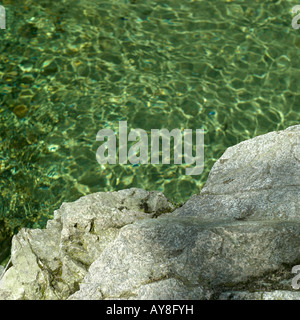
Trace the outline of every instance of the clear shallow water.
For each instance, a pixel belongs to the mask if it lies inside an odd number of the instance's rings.
[[[7,30],[0,30],[0,214],[0,243],[4,243],[21,226],[42,227],[63,201],[72,201],[91,192],[116,190],[132,187],[163,191],[167,196],[177,202],[186,201],[192,194],[199,193],[213,164],[228,147],[246,139],[275,130],[281,130],[300,122],[300,104],[299,95],[300,63],[299,59],[300,31],[291,27],[293,1],[189,1],[95,0],[69,1],[6,0],[1,2],[7,13]],[[96,133],[103,128],[117,129],[119,120],[127,120],[129,128],[141,128],[148,132],[152,129],[205,129],[205,170],[201,176],[186,176],[184,165],[114,165],[100,166],[96,160],[96,150],[102,144],[96,141]]]

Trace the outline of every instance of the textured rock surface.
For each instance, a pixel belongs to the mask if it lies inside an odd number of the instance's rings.
[[[0,282],[0,299],[194,299],[299,299],[300,291],[292,290],[291,281],[294,276],[291,272],[292,266],[300,264],[300,126],[293,126],[284,131],[270,133],[241,143],[228,149],[214,166],[200,195],[194,195],[182,207],[175,209],[161,193],[132,189],[109,193],[97,193],[84,197],[73,203],[64,204],[55,212],[54,219],[49,221],[45,230],[22,230],[13,238],[12,253],[12,267],[8,269]]]
[[[163,213],[174,209],[173,205],[160,192],[149,192],[134,188],[117,192],[97,193],[83,197],[72,203],[65,203],[55,212],[53,220],[48,221],[47,228],[43,230],[35,229],[22,229],[17,235],[13,237],[11,254],[13,267],[9,268],[0,282],[0,299],[64,299],[77,290],[79,284],[84,277],[90,264],[97,258],[109,242],[114,240],[122,227],[137,220],[155,217]]]
[[[300,300],[300,292],[295,291],[293,292],[285,290],[275,290],[271,292],[266,291],[254,292],[251,293],[246,291],[242,292],[232,292],[228,293],[226,292],[220,295],[219,299],[222,300]]]
[[[204,222],[197,218],[185,217],[173,218],[172,223],[169,218],[162,217],[155,220],[146,220],[124,227],[115,241],[108,245],[99,257],[91,266],[78,291],[71,298],[82,299],[86,297],[99,299],[114,298],[125,298],[146,299],[160,294],[161,288],[158,283],[162,282],[162,288],[166,280],[179,280],[180,288],[176,293],[176,299],[186,299],[185,291],[189,291],[191,296],[195,299],[202,299],[206,297],[211,297],[219,291],[236,286],[252,281],[258,283],[266,288],[275,283],[275,279],[267,279],[267,275],[281,271],[283,277],[291,277],[291,267],[286,269],[282,268],[282,264],[293,265],[300,260],[299,244],[300,240],[300,220],[297,224],[290,222],[259,222],[253,221],[217,222]],[[150,291],[146,289],[150,282],[158,285]],[[168,300],[175,295],[170,288],[169,293]],[[276,282],[277,288],[284,287]]]
[[[242,219],[265,220],[279,219],[290,220],[299,219],[300,211],[300,124],[278,132],[273,132],[247,140],[227,149],[211,170],[206,184],[199,195],[195,195],[188,200],[183,207],[177,210],[174,214],[181,216],[198,216],[204,219]]]

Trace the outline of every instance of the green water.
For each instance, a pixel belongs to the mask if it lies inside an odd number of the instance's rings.
[[[293,1],[213,1],[171,0],[167,1],[125,0],[60,0],[56,1],[36,0],[2,0],[7,16],[7,30],[0,30],[0,205],[0,258],[5,256],[4,250],[12,234],[22,226],[34,227],[43,226],[63,201],[72,201],[91,192],[116,190],[133,187],[164,191],[165,195],[176,202],[186,201],[192,194],[199,193],[213,164],[228,147],[246,139],[272,131],[284,129],[300,122],[300,63],[299,59],[300,31],[291,27]],[[199,176],[186,176],[184,165],[99,165],[96,159],[96,150],[102,144],[96,141],[96,133],[103,128],[118,129],[118,120],[127,120],[129,128],[141,128],[148,132],[152,129],[205,129],[205,159],[204,172]]]

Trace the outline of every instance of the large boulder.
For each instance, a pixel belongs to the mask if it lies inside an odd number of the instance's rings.
[[[300,291],[292,290],[292,266],[300,264],[300,126],[294,126],[282,131],[269,133],[241,143],[228,149],[215,164],[201,193],[193,196],[181,207],[176,209],[161,193],[132,189],[109,193],[97,193],[82,198],[72,203],[65,204],[57,211],[45,230],[22,230],[13,238],[12,253],[12,266],[5,273],[0,283],[0,298],[9,299],[185,299],[300,299]]]
[[[183,207],[175,211],[172,215],[181,216],[196,216],[202,219],[249,220],[280,220],[287,221],[299,220],[300,214],[300,125],[296,125],[283,131],[273,132],[247,140],[227,149],[211,170],[206,184],[199,195],[194,195],[185,203]]]

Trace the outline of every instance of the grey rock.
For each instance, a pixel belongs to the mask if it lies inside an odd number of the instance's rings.
[[[171,223],[170,218],[163,217],[153,220],[144,220],[124,227],[114,242],[110,243],[95,262],[91,266],[80,286],[80,291],[76,292],[70,299],[82,299],[86,297],[98,299],[124,298],[131,299],[153,298],[161,295],[158,284],[166,279],[179,280],[181,288],[177,293],[176,299],[184,299],[189,296],[198,299],[205,299],[211,297],[213,293],[224,288],[230,288],[255,279],[263,278],[266,274],[275,272],[281,268],[283,264],[292,265],[299,261],[300,222],[268,221],[203,222],[198,218],[187,217],[174,218]],[[291,276],[291,268],[287,268],[284,272]],[[173,290],[169,287],[165,290],[167,294]],[[150,283],[156,283],[157,286],[149,287]]]
[[[216,219],[232,220],[236,219],[269,220],[277,219],[290,220],[299,219],[300,211],[300,125],[296,125],[283,131],[273,132],[247,140],[227,149],[213,167],[206,183],[200,194],[192,196],[187,202],[172,215],[185,216],[197,216],[207,220]]]
[[[154,287],[151,293],[149,284],[160,283],[165,279],[179,280],[187,288],[198,289],[198,300],[224,290],[254,281],[261,287],[276,289],[283,279],[271,280],[267,281],[266,275],[281,273],[283,277],[291,279],[291,266],[300,261],[299,239],[300,235],[300,126],[295,126],[283,131],[270,133],[241,143],[228,149],[213,167],[205,187],[199,195],[194,196],[182,207],[156,220],[139,222],[123,228],[117,238],[108,246],[91,266],[78,291],[69,299],[106,299],[117,298],[136,299],[159,296]]]
[[[83,282],[81,285],[81,289],[69,297],[68,300],[125,300],[183,300],[209,300],[212,296],[212,291],[205,289],[201,286],[188,286],[180,280],[172,278],[167,279],[155,280],[147,284],[144,284],[139,287],[132,290],[132,292],[126,292],[119,296],[104,296],[98,283],[92,283]]]
[[[22,229],[17,235],[13,237],[11,255],[13,265],[5,274],[0,283],[0,298],[11,299],[64,299],[77,290],[79,284],[86,274],[89,266],[100,254],[109,242],[114,240],[122,227],[137,220],[156,217],[165,212],[174,210],[174,206],[159,192],[150,192],[140,189],[133,188],[116,192],[101,192],[85,196],[72,203],[63,203],[60,209],[54,213],[54,219],[48,221],[46,229]]]
[[[219,299],[222,300],[300,300],[300,292],[295,291],[281,290],[275,290],[271,292],[266,291],[254,292],[240,291],[242,292],[225,292],[220,295]]]
[[[299,292],[291,289],[292,267],[300,263],[300,126],[293,126],[283,131],[270,133],[241,143],[226,150],[223,156],[216,162],[200,195],[194,195],[181,207],[176,209],[161,193],[135,189],[130,189],[114,192],[90,194],[72,203],[63,204],[44,230],[22,229],[13,239],[11,255],[12,267],[7,270],[0,282],[0,299],[68,299],[72,300],[119,299],[249,299],[300,299]]]

